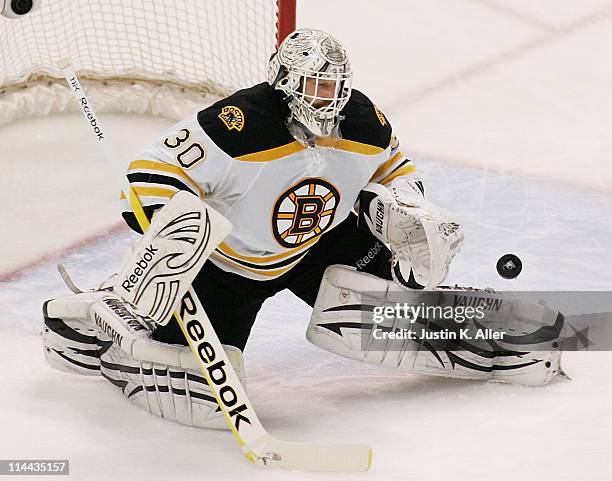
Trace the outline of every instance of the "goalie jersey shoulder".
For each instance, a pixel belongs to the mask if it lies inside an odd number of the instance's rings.
[[[288,115],[287,107],[273,88],[265,82],[249,88],[241,90],[201,111],[196,115],[199,125],[212,141],[217,146],[230,157],[240,160],[242,157],[290,144],[296,141],[288,131],[285,121]],[[392,128],[387,118],[371,100],[360,91],[353,89],[351,97],[341,114],[345,117],[340,124],[341,134],[344,139],[385,149],[389,146],[392,135]]]
[[[340,114],[346,117],[341,121],[340,126],[342,137],[344,139],[361,143],[385,149],[390,145],[392,134],[392,128],[387,118],[373,102],[368,97],[358,90],[353,89],[349,101]]]
[[[287,114],[286,108],[277,93],[265,82],[246,89],[240,90],[230,96],[219,101],[198,113],[197,118],[199,125],[216,145],[229,156],[238,159],[243,156],[279,147],[295,141],[285,126],[285,121]]]

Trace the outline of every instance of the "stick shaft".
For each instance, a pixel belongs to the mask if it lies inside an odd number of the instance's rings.
[[[62,65],[62,71],[68,83],[79,103],[82,113],[90,124],[92,133],[97,139],[103,152],[106,163],[112,168],[114,173],[122,180],[122,192],[128,199],[140,226],[144,230],[149,227],[150,223],[135,193],[131,187],[129,181],[122,168],[123,166],[120,161],[120,157],[116,154],[111,143],[108,139],[108,132],[103,128],[101,120],[97,116],[80,82],[76,73],[70,65]]]

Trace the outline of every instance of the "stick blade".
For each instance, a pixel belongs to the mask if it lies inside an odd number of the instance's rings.
[[[360,472],[370,470],[372,457],[372,451],[369,446],[362,444],[334,444],[300,443],[282,441],[268,435],[257,444],[247,455],[252,462],[261,467],[300,471],[329,472]]]

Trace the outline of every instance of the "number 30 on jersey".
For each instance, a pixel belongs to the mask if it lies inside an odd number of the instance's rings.
[[[191,133],[189,129],[184,128],[179,131],[177,135],[166,138],[163,142],[164,147],[177,151],[176,158],[179,165],[188,170],[194,167],[201,162],[206,159],[206,149],[198,142],[191,140]]]

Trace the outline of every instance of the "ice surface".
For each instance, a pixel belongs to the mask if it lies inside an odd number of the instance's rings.
[[[0,277],[25,263],[64,248],[72,242],[98,234],[105,230],[113,230],[120,221],[118,201],[121,183],[106,163],[101,150],[80,113],[20,121],[0,129],[0,145],[4,146],[0,155],[4,173],[0,195],[0,201],[4,207],[2,216],[4,225],[2,229],[12,240],[4,242],[0,262]],[[126,162],[137,154],[144,144],[149,142],[170,123],[164,120],[131,116],[106,115],[105,120],[110,134],[118,146],[119,153]]]
[[[249,391],[264,425],[275,435],[289,440],[364,441],[374,446],[373,472],[355,475],[325,475],[258,471],[242,460],[231,434],[190,429],[160,420],[132,406],[106,381],[53,372],[44,362],[39,335],[42,300],[66,291],[54,266],[64,262],[79,286],[94,286],[117,269],[133,234],[122,228],[0,283],[0,458],[70,458],[73,479],[83,480],[299,479],[428,480],[612,480],[611,353],[565,353],[563,366],[574,380],[555,382],[541,389],[407,375],[358,364],[320,351],[303,339],[310,310],[290,294],[282,292],[263,306],[245,353]],[[301,6],[299,23],[328,29],[347,43],[357,73],[355,85],[372,96],[391,119],[406,151],[415,159],[430,199],[456,212],[465,224],[466,241],[449,274],[449,283],[517,290],[612,290],[612,194],[611,133],[612,71],[601,50],[612,41],[612,10],[606,1],[490,1],[407,0],[383,2],[310,0]],[[2,174],[2,254],[0,274],[114,225],[117,213],[112,175],[94,167],[102,162],[88,133],[76,115],[19,123],[0,131]],[[114,116],[105,122],[126,155],[165,127],[165,121]],[[494,269],[497,259],[508,251],[522,257],[523,273],[512,282],[500,278]]]

